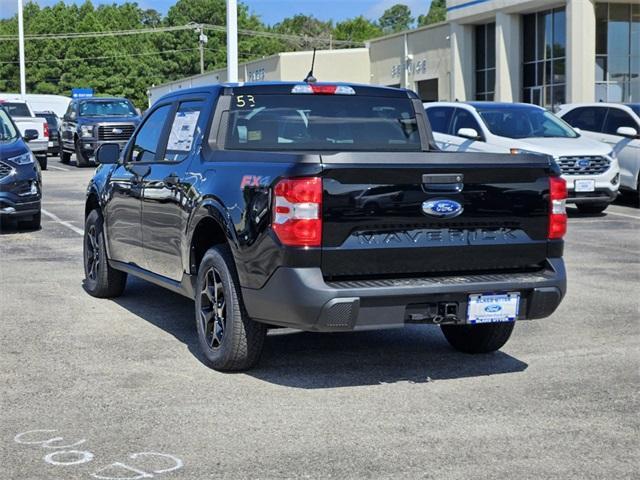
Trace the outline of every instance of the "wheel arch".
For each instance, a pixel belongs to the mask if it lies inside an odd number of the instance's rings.
[[[197,274],[200,263],[205,254],[208,249],[216,245],[225,244],[229,245],[232,251],[236,250],[237,245],[235,233],[232,222],[223,206],[216,199],[206,199],[198,208],[192,218],[190,225],[188,236],[188,255],[185,256],[188,260],[188,272],[193,275]]]

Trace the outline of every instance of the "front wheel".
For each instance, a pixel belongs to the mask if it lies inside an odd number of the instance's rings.
[[[47,154],[43,156],[38,156],[37,159],[38,163],[39,163],[41,170],[47,170],[48,160]]]
[[[61,163],[65,164],[69,164],[71,159],[71,153],[67,152],[68,151],[61,150],[60,153],[60,159]]]
[[[76,141],[75,145],[76,165],[78,167],[85,167],[89,166],[89,160],[87,159],[82,151],[81,147],[80,142]]]
[[[41,227],[41,212],[38,212],[38,213],[32,216],[30,220],[21,220],[20,223],[21,226],[29,230],[39,230]]]
[[[90,295],[100,298],[111,298],[120,296],[123,292],[126,284],[127,274],[109,267],[106,251],[103,232],[103,220],[102,216],[98,210],[93,210],[86,219],[84,237],[84,265],[85,275],[84,288]]]
[[[601,203],[592,204],[588,203],[586,204],[577,204],[577,207],[580,213],[591,214],[598,214],[604,212],[607,208],[609,204],[605,203],[599,204]]]
[[[249,318],[243,304],[234,262],[231,252],[227,246],[217,246],[209,249],[204,256],[198,271],[195,305],[195,312],[199,342],[207,363],[211,368],[221,371],[237,371],[249,369],[256,364],[262,351],[266,334],[266,326]]]
[[[515,322],[506,322],[504,323],[474,324],[462,325],[442,325],[441,328],[445,337],[452,347],[462,352],[475,354],[480,353],[487,353],[499,350],[509,339],[514,328]]]

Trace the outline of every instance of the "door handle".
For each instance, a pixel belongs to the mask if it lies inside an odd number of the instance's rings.
[[[163,179],[163,182],[168,186],[177,186],[180,180],[179,176],[175,173],[171,173]]]
[[[423,188],[426,192],[441,193],[458,193],[462,191],[464,187],[464,174],[424,174],[422,177],[422,182]]]

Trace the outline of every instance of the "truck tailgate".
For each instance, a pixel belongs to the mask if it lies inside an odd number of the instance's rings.
[[[323,174],[323,226],[322,271],[326,278],[379,276],[397,277],[429,274],[502,271],[536,268],[547,258],[548,201],[549,179],[554,167],[551,157],[535,155],[513,155],[442,153],[355,153],[322,154]],[[434,201],[438,207],[453,208],[450,217],[435,216]]]

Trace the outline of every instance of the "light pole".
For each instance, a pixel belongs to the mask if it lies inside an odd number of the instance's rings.
[[[20,76],[20,92],[23,97],[26,93],[26,84],[25,61],[24,38],[23,5],[23,0],[18,0],[18,19],[19,41],[19,54]]]
[[[234,83],[238,81],[238,43],[237,20],[237,0],[227,0],[227,81]]]

